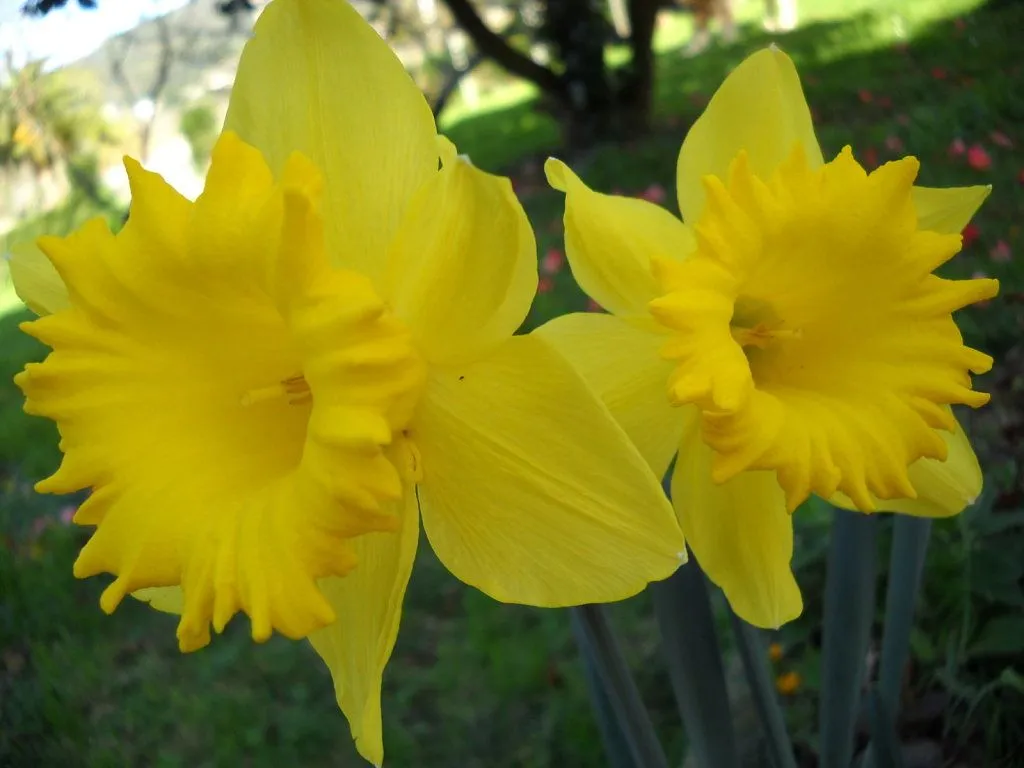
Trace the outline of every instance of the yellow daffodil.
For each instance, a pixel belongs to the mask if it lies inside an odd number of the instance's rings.
[[[383,761],[380,691],[419,537],[419,518],[438,557],[457,577],[499,600],[547,607],[623,599],[676,569],[685,550],[678,524],[646,462],[574,369],[537,336],[514,336],[537,288],[534,236],[508,182],[475,169],[438,136],[427,104],[388,47],[348,4],[337,0],[276,0],[265,9],[242,57],[223,134],[217,143],[203,193],[193,203],[129,159],[131,217],[116,236],[97,220],[67,238],[46,238],[16,253],[11,267],[19,293],[42,316],[24,327],[54,350],[18,376],[28,411],[56,420],[65,457],[58,472],[38,485],[45,492],[92,491],[74,520],[97,528],[74,565],[77,577],[109,572],[116,577],[100,599],[108,613],[129,593],[181,615],[177,636],[182,650],[199,649],[239,611],[250,617],[253,638],[308,636],[329,667],[360,753],[375,764]]]
[[[861,512],[888,510],[926,516],[954,515],[979,494],[982,479],[977,461],[949,406],[981,406],[989,397],[971,390],[970,374],[989,370],[992,358],[964,346],[951,312],[998,293],[995,280],[948,281],[931,273],[960,250],[959,233],[989,192],[987,188],[930,189],[913,186],[919,163],[908,157],[867,173],[848,149],[824,163],[795,68],[789,58],[773,47],[754,54],[731,73],[689,132],[680,151],[676,176],[682,221],[652,203],[594,193],[559,160],[547,161],[549,183],[566,194],[565,228],[568,260],[581,287],[612,314],[562,316],[539,331],[559,347],[600,394],[657,473],[665,473],[677,453],[671,488],[680,523],[697,560],[743,619],[763,627],[776,627],[802,612],[801,596],[790,567],[794,540],[790,513],[812,493]]]

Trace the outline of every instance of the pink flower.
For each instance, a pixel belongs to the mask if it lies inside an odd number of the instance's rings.
[[[563,253],[557,248],[552,247],[547,250],[542,260],[541,267],[541,271],[548,275],[553,275],[558,273],[561,269],[564,263],[565,258]]]
[[[986,150],[979,144],[975,144],[968,148],[966,155],[968,165],[974,170],[985,171],[991,167],[992,162],[990,157]]]
[[[869,169],[873,169],[878,166],[878,158],[877,151],[872,147],[868,147],[863,151],[864,166]]]
[[[1009,263],[1012,259],[1012,252],[1008,243],[1004,240],[1000,238],[990,252],[990,257],[994,263]]]
[[[931,72],[931,76],[936,80],[945,80],[948,76],[948,72],[944,68],[936,66],[932,68]]]
[[[544,276],[538,280],[537,293],[542,294],[550,293],[554,287],[554,282],[550,277]]]
[[[955,157],[962,156],[966,151],[966,146],[964,142],[961,138],[957,137],[951,143],[948,150],[950,156]]]
[[[69,525],[73,522],[73,518],[77,510],[76,506],[69,505],[62,508],[59,513],[59,519],[62,524]]]
[[[962,247],[967,248],[977,241],[980,235],[980,229],[973,223],[968,223],[964,228],[961,234],[962,236]]]
[[[1014,144],[1010,137],[998,130],[995,130],[990,133],[990,137],[993,143],[1004,148],[1013,148]]]
[[[897,153],[901,151],[904,146],[902,141],[899,136],[892,134],[886,137],[885,142],[886,148],[892,152]]]
[[[666,194],[665,189],[659,184],[653,183],[640,193],[639,197],[653,203],[660,204],[664,202],[666,198]]]
[[[910,125],[911,121],[910,116],[904,113],[902,113],[896,116],[896,120],[900,125],[905,126]]]
[[[873,99],[873,95],[870,90],[862,88],[858,90],[858,97],[863,104],[871,103]]]
[[[588,298],[587,306],[585,311],[592,312],[597,312],[599,313],[604,311],[600,304],[598,304],[593,298]]]

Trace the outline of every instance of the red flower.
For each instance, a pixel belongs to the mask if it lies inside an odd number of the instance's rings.
[[[877,151],[872,147],[867,147],[863,153],[864,165],[869,169],[873,169],[878,166],[878,158]]]
[[[945,80],[948,76],[948,72],[944,68],[936,66],[932,68],[931,73],[932,79],[941,80]]]
[[[664,202],[666,198],[666,193],[664,188],[659,184],[656,183],[649,186],[639,194],[640,198],[653,203],[659,204]]]
[[[975,144],[967,149],[966,156],[968,165],[974,170],[983,171],[990,169],[992,163],[991,158],[985,149],[979,144]]]
[[[994,263],[1009,263],[1012,259],[1012,252],[1008,243],[1004,240],[1000,238],[990,252],[990,257]]]
[[[548,293],[552,291],[554,287],[554,282],[549,276],[541,276],[538,281],[537,291],[538,295]]]
[[[1004,148],[1013,148],[1014,144],[1011,138],[1001,131],[995,130],[990,133],[990,137],[993,143]]]
[[[886,137],[885,142],[886,148],[892,152],[896,153],[901,152],[904,146],[902,141],[899,136],[892,134]]]
[[[872,102],[873,96],[870,90],[862,88],[858,90],[858,97],[862,103],[866,104]]]
[[[557,274],[562,268],[564,261],[564,254],[557,248],[552,247],[547,250],[542,260],[541,267],[542,272],[549,275]]]
[[[967,248],[973,244],[980,237],[980,229],[973,223],[968,223],[962,231],[962,244],[963,248]]]

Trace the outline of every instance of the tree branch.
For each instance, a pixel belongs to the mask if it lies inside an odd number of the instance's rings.
[[[471,39],[481,54],[491,59],[512,74],[527,80],[538,86],[541,90],[558,97],[563,96],[565,91],[564,84],[559,76],[509,45],[503,38],[487,27],[469,0],[443,0],[458,24]]]

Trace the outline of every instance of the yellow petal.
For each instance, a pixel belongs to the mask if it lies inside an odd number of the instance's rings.
[[[438,156],[432,114],[422,94],[387,45],[347,2],[336,0],[277,0],[265,8],[242,55],[224,128],[231,129],[263,153],[275,175],[279,175],[292,151],[301,151],[323,172],[326,184],[324,201],[327,248],[335,265],[356,269],[376,280],[383,275],[387,247],[415,190],[437,170]]]
[[[70,306],[67,289],[53,265],[34,242],[25,242],[12,247],[9,259],[9,269],[16,293],[32,311],[39,315],[44,315],[59,311]]]
[[[592,191],[562,162],[552,158],[546,162],[545,169],[550,185],[565,193],[565,235],[567,256],[575,279],[586,293],[603,307],[616,314],[624,316],[646,316],[648,302],[658,295],[658,285],[651,272],[651,259],[656,256],[672,259],[683,259],[694,247],[693,235],[674,216],[658,206],[643,200],[607,195]]]
[[[797,144],[801,144],[812,169],[822,164],[822,154],[815,136],[810,114],[795,67],[787,55],[773,46],[755,53],[742,62],[726,79],[714,95],[704,112],[691,128],[682,145],[677,164],[677,194],[684,221],[694,223],[703,210],[706,195],[700,179],[708,173],[725,179],[730,164],[740,150],[746,150],[754,174],[767,181],[778,166],[790,155]]]
[[[354,548],[359,560],[357,567],[344,578],[327,578],[319,584],[339,620],[309,636],[313,646],[332,673],[337,701],[347,718],[358,750],[365,759],[378,766],[383,762],[382,722],[380,697],[383,671],[390,657],[398,632],[403,599],[412,569],[419,536],[419,525],[415,491],[409,487],[402,502],[396,503],[394,512],[401,518],[401,528],[395,533],[369,534],[353,540]]]
[[[672,479],[672,496],[686,539],[702,569],[714,583],[721,587],[736,614],[753,625],[764,628],[776,628],[800,615],[802,611],[802,599],[790,565],[793,552],[792,517],[787,513],[784,494],[772,471],[746,471],[720,485],[712,482],[713,451],[699,437],[699,411],[691,406],[686,408],[687,421]]]
[[[179,586],[171,587],[156,587],[140,589],[132,593],[132,597],[147,603],[156,610],[177,615],[182,613],[184,606],[184,596]]]
[[[917,495],[916,499],[873,500],[878,510],[902,513],[915,516],[937,518],[955,515],[974,502],[981,492],[983,480],[981,469],[967,436],[957,421],[953,432],[940,432],[949,453],[945,461],[927,458],[919,459],[908,468],[908,477]],[[841,494],[836,494],[829,502],[847,509],[857,509],[852,500]]]
[[[410,205],[392,247],[384,292],[396,314],[405,320],[417,338],[418,347],[429,362],[442,363],[477,355],[512,335],[525,318],[537,289],[536,245],[530,224],[507,179],[486,174],[455,155],[454,148],[446,141],[449,151],[442,169],[420,189]]]
[[[919,228],[945,234],[959,234],[964,228],[991,192],[991,186],[987,185],[966,187],[940,188],[913,187],[912,198],[917,214]]]
[[[577,313],[556,318],[537,329],[535,333],[548,342],[568,360],[607,407],[648,463],[656,477],[663,477],[678,447],[684,422],[683,411],[670,405],[666,390],[674,364],[662,358],[659,351],[667,336],[605,314]]]
[[[683,539],[661,487],[638,452],[567,363],[537,337],[520,335],[509,340],[489,357],[462,367],[434,371],[412,432],[422,457],[421,508],[425,531],[440,559],[455,576],[500,601],[550,607],[619,600],[637,593],[649,582],[670,576],[684,557]]]

